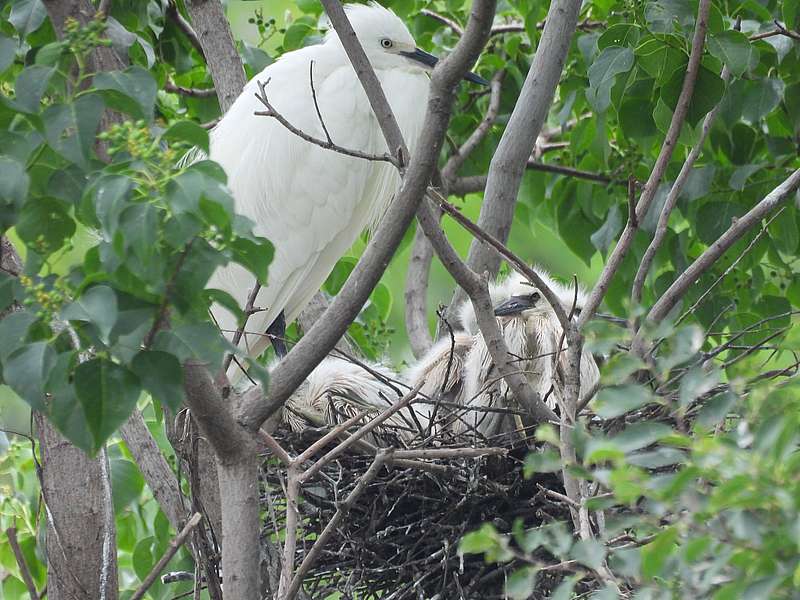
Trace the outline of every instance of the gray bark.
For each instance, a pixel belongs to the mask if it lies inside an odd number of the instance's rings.
[[[116,600],[118,591],[115,536],[107,457],[103,450],[94,460],[62,437],[43,415],[34,413],[42,458],[41,484],[47,523],[46,546],[48,572],[47,595],[50,600],[82,598]]]
[[[240,94],[246,82],[245,75],[222,4],[219,0],[192,0],[186,4],[195,31],[200,41],[214,85],[222,113],[226,112]]]
[[[527,163],[548,113],[558,84],[577,23],[582,0],[553,0],[548,11],[542,36],[518,100],[491,162],[478,224],[485,231],[503,243],[507,241],[513,219],[518,192]],[[500,264],[500,256],[475,238],[471,244],[466,263],[475,272],[496,275]],[[465,300],[466,296],[462,290],[457,290],[450,304],[451,308]]]

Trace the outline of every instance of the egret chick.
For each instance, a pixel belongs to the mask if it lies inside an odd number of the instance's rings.
[[[261,353],[269,342],[266,330],[277,338],[316,293],[337,262],[365,228],[375,226],[401,183],[396,169],[392,164],[344,155],[305,140],[286,129],[275,119],[253,114],[265,108],[255,96],[261,81],[271,106],[294,127],[319,140],[331,139],[339,147],[379,156],[388,152],[379,125],[336,32],[332,28],[321,43],[286,53],[249,82],[242,93],[210,134],[210,158],[218,162],[226,172],[237,212],[255,222],[254,233],[270,240],[275,248],[268,284],[260,290],[253,305],[261,310],[252,315],[240,344],[252,357]],[[417,48],[408,28],[392,11],[374,4],[346,6],[348,17],[376,73],[412,154],[423,123],[429,86],[428,72],[438,59]],[[242,266],[232,263],[215,271],[208,286],[229,292],[244,308],[255,278]],[[217,304],[211,310],[222,331],[236,331],[236,316]],[[279,354],[286,353],[282,344],[275,344]],[[484,81],[470,73],[466,79]]]
[[[566,340],[558,350],[563,331],[555,313],[542,294],[521,275],[513,273],[508,278],[491,286],[492,297],[503,299],[495,308],[498,326],[512,356],[515,368],[524,373],[535,391],[542,397],[551,409],[555,409],[563,396],[563,370],[566,364]],[[482,334],[477,333],[464,364],[464,393],[466,406],[510,408],[514,406],[509,400],[510,391],[505,381],[497,372]],[[465,420],[486,438],[516,429],[509,415],[476,411]],[[588,295],[580,288],[575,301],[575,289],[552,279],[546,271],[537,267],[534,269],[559,299],[568,315],[574,302],[577,313],[585,303]],[[583,348],[581,359],[581,391],[589,390],[599,379],[599,370],[592,354]]]
[[[357,364],[339,357],[328,356],[315,368],[304,382],[287,401],[283,408],[283,419],[292,431],[299,432],[311,427],[334,426],[362,412],[367,412],[361,425],[399,400],[397,390],[390,383],[399,377],[384,365],[373,363],[368,364],[369,370]],[[382,440],[390,435],[398,436],[402,439],[410,439],[417,434],[419,428],[414,422],[409,409],[393,415],[377,428],[375,434],[367,437],[368,442],[379,445],[386,445]]]

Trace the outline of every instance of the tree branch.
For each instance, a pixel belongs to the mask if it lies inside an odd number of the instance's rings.
[[[236,49],[229,25],[222,5],[219,0],[190,0],[186,4],[196,35],[210,71],[221,109],[224,114],[241,93],[246,83],[245,75],[241,59]]]
[[[796,169],[791,175],[744,215],[734,220],[730,227],[683,272],[659,299],[647,315],[647,319],[651,321],[659,321],[665,318],[672,308],[676,305],[689,289],[705,272],[709,270],[724,253],[749,230],[755,226],[772,211],[790,199],[792,193],[800,187],[800,169]]]
[[[694,164],[702,151],[703,146],[722,103],[721,99],[705,117],[702,126],[700,137],[692,148],[672,186],[661,211],[653,239],[646,250],[635,276],[631,294],[631,306],[636,306],[640,303],[645,280],[654,260],[656,253],[665,239],[668,228],[669,217],[692,171]],[[731,74],[728,65],[724,65],[721,74],[722,81],[727,85]],[[735,29],[740,30],[740,22],[736,23]]]
[[[635,212],[628,221],[597,282],[585,304],[578,319],[579,328],[583,328],[592,317],[602,301],[614,276],[632,243],[639,223],[643,221],[655,196],[660,181],[669,163],[686,117],[700,67],[708,22],[711,0],[700,0],[689,60],[683,82],[681,92],[659,155],[637,203]]]
[[[526,165],[551,105],[562,71],[577,23],[582,0],[553,0],[550,5],[541,39],[518,100],[492,159],[478,223],[479,227],[503,243],[507,240],[513,218],[518,191]],[[477,273],[489,272],[491,276],[496,273],[500,263],[498,255],[484,246],[475,239],[470,247],[466,264]],[[457,290],[449,305],[451,309],[464,300],[464,293]]]
[[[37,590],[30,571],[17,539],[15,527],[8,527],[5,532],[21,574],[24,583],[32,600],[39,600],[40,596]]]

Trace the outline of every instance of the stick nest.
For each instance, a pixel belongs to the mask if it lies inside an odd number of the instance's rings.
[[[489,521],[502,533],[510,532],[516,520],[526,529],[554,521],[569,519],[568,508],[544,495],[541,488],[563,492],[562,484],[556,475],[542,474],[526,480],[522,473],[522,461],[530,449],[518,441],[504,457],[435,459],[435,472],[412,467],[385,467],[368,486],[338,528],[307,575],[304,586],[311,598],[324,598],[338,591],[342,598],[380,598],[385,599],[422,598],[502,598],[507,576],[520,566],[514,561],[499,565],[485,563],[482,555],[459,555],[458,548],[462,536]],[[371,465],[373,456],[346,453],[324,467],[319,476],[303,487],[299,508],[299,534],[296,564],[300,563],[341,503]],[[265,538],[275,541],[285,522],[285,469],[273,459],[265,460],[262,471]],[[275,438],[291,453],[298,454],[310,444],[309,436],[278,431]],[[537,579],[537,597],[546,598],[564,574],[542,574]]]

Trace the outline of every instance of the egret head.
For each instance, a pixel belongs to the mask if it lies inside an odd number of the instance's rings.
[[[439,61],[437,57],[418,48],[411,34],[403,21],[390,10],[372,1],[369,5],[355,4],[346,5],[346,12],[356,34],[373,66],[378,69],[430,70]],[[473,73],[468,73],[464,79],[483,85],[489,85],[486,80]],[[336,33],[331,29],[329,38],[338,40]]]
[[[500,295],[501,301],[495,305],[495,315],[499,317],[518,317],[527,318],[534,315],[548,313],[552,310],[541,292],[523,276],[517,273],[512,273],[499,287],[503,290]],[[574,286],[566,285],[555,280],[544,270],[539,267],[534,267],[535,271],[545,283],[557,296],[565,311],[570,311],[574,301],[576,314],[586,302],[586,295],[584,290],[579,287],[576,300]]]

